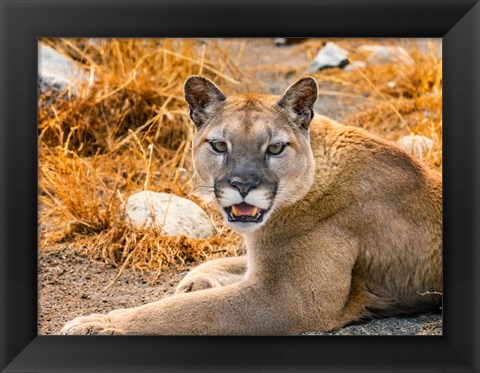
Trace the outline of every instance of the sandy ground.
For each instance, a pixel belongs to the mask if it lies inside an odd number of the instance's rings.
[[[120,269],[107,264],[94,261],[83,254],[68,247],[59,247],[54,249],[42,250],[39,254],[39,270],[38,274],[39,298],[39,322],[38,335],[58,334],[61,327],[68,321],[77,316],[86,315],[93,313],[105,313],[118,308],[127,308],[142,305],[172,295],[176,285],[189,269],[178,271],[172,269],[162,272],[155,282],[151,282],[151,275],[138,273],[126,267],[115,281]],[[441,316],[433,314],[407,317],[382,319],[349,326],[329,334],[334,335],[413,335],[418,334],[441,335],[442,331]],[[322,334],[310,332],[305,335]],[[114,280],[113,284],[108,286]]]
[[[38,281],[39,303],[39,335],[56,334],[66,322],[77,316],[95,313],[105,313],[114,309],[132,307],[151,302],[172,294],[176,285],[184,275],[184,271],[177,272],[173,269],[164,271],[155,282],[151,282],[152,276],[148,274],[142,274],[129,268],[124,269],[118,277],[120,269],[108,264],[94,261],[78,251],[67,247],[60,247],[53,249],[39,251]]]
[[[77,316],[93,313],[105,313],[114,309],[132,307],[154,301],[173,294],[176,285],[189,269],[178,271],[174,268],[164,271],[153,283],[151,274],[143,274],[127,268],[115,279],[119,273],[119,269],[107,264],[93,261],[83,253],[66,246],[59,246],[54,248],[44,249],[39,252],[38,281],[39,299],[38,303],[39,315],[38,331],[39,335],[56,334],[67,321]],[[309,62],[303,54],[295,53],[295,46],[278,48],[274,47],[272,40],[257,40],[242,61],[243,69],[256,68],[256,79],[264,83],[272,94],[279,94],[299,76],[293,76],[290,70],[299,65],[307,67]],[[410,317],[390,318],[349,326],[330,334],[341,335],[414,335],[420,334],[441,335],[442,331],[441,315],[418,315]],[[342,98],[331,96],[320,96],[315,106],[316,111],[340,121],[354,111],[364,107],[364,102],[347,102]],[[281,73],[268,66],[279,61],[283,65]],[[241,46],[240,41],[229,41],[231,49],[238,50]],[[330,88],[320,86],[320,90]],[[320,334],[314,332],[305,334]]]

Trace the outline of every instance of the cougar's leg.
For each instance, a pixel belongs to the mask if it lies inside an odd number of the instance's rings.
[[[145,335],[259,335],[289,334],[297,331],[294,319],[282,309],[281,303],[272,299],[272,292],[260,284],[249,284],[247,280],[232,285],[177,295],[138,307],[119,312],[114,311],[106,315],[96,314],[76,318],[66,324],[59,334],[77,335],[88,334],[122,334]]]
[[[247,258],[244,256],[240,257],[234,257],[224,258],[208,261],[200,265],[187,274],[178,285],[176,289],[175,294],[185,293],[200,290],[229,285],[241,281],[244,277],[247,267]]]
[[[328,232],[322,231],[292,245],[281,246],[277,241],[270,246],[262,246],[255,255],[249,254],[249,268],[244,280],[228,285],[180,294],[122,312],[115,311],[105,315],[96,314],[84,317],[79,317],[67,323],[61,331],[62,334],[123,334],[158,335],[284,335],[310,331],[328,331],[338,326],[351,295],[352,271],[356,256],[355,241],[351,242],[344,237],[328,236]],[[316,250],[311,249],[311,242],[316,242]]]

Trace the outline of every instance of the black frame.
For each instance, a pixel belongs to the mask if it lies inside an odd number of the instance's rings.
[[[390,0],[224,1],[213,0],[163,1],[128,0],[112,1],[0,0],[0,80],[0,249],[1,302],[0,315],[0,369],[5,372],[30,371],[171,371],[175,370],[262,371],[424,371],[479,372],[479,225],[480,13],[479,0]],[[444,299],[444,335],[440,337],[186,337],[93,337],[37,336],[37,211],[37,130],[36,126],[37,86],[37,36],[90,37],[134,36],[139,37],[276,37],[280,36],[319,37],[443,37],[444,97],[444,281],[446,292]]]

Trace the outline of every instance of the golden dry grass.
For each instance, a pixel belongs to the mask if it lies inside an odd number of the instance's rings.
[[[417,45],[404,45],[410,51],[410,55],[414,62],[412,66],[400,63],[368,65],[364,68],[351,71],[336,68],[318,72],[314,75],[319,82],[330,83],[336,95],[343,95],[347,97],[365,97],[365,107],[360,107],[356,113],[348,117],[345,124],[361,127],[390,140],[396,140],[405,135],[423,135],[434,140],[434,146],[429,153],[423,157],[423,161],[436,170],[441,171],[442,159],[442,67],[441,52],[433,42],[425,43],[424,50],[420,50]],[[349,60],[352,64],[356,61],[366,61],[368,53],[357,49],[359,45],[378,44],[376,40],[360,39],[343,39],[336,42],[349,52]],[[325,42],[312,40],[300,47],[314,57],[313,52]],[[392,40],[384,40],[381,44],[397,47],[402,46]]]
[[[194,193],[190,158],[193,130],[183,98],[183,81],[192,74],[204,74],[228,88],[238,82],[229,76],[241,76],[240,72],[230,63],[216,43],[209,41],[205,44],[192,40],[111,40],[88,44],[83,40],[42,40],[89,70],[92,78],[82,83],[80,91],[75,95],[64,95],[63,99],[49,100],[49,93],[39,98],[39,178],[42,232],[39,247],[47,247],[61,242],[81,247],[91,255],[116,265],[125,263],[141,270],[150,269],[159,270],[165,265],[205,259],[209,255],[229,255],[238,251],[238,238],[222,225],[218,214],[208,206],[203,206],[217,222],[218,236],[208,240],[164,237],[158,229],[136,229],[125,223],[123,217],[123,206],[129,195],[143,189],[172,193],[189,198],[202,205]]]
[[[84,39],[41,39],[43,43],[51,46],[87,70],[87,78],[81,83],[78,92],[46,92],[39,99],[39,164],[40,248],[44,249],[58,245],[71,245],[93,257],[119,266],[128,266],[157,275],[168,265],[180,265],[217,256],[233,255],[242,251],[240,239],[226,227],[217,211],[200,200],[195,193],[191,160],[191,140],[194,132],[183,97],[183,83],[190,74],[201,74],[210,77],[227,93],[240,91],[245,81],[251,86],[256,79],[241,67],[243,55],[248,54],[248,43],[242,43],[236,52],[213,40],[173,39],[116,39],[91,41]],[[351,72],[339,69],[331,69],[314,74],[322,85],[329,84],[329,93],[364,98],[365,105],[346,120],[348,124],[360,126],[393,140],[410,133],[426,135],[435,141],[435,147],[423,160],[432,167],[441,170],[441,61],[433,47],[428,52],[414,50],[411,54],[416,63],[413,67],[396,64],[372,66]],[[188,198],[200,204],[212,218],[218,231],[215,237],[203,240],[184,237],[165,237],[159,229],[151,228],[137,229],[124,222],[123,206],[129,195],[144,189],[171,193]],[[295,53],[305,53],[312,57],[324,40],[311,40],[294,48]],[[366,40],[351,40],[336,41],[351,51],[350,59],[364,60],[365,56],[357,52],[355,47]],[[295,75],[303,74],[300,66]]]

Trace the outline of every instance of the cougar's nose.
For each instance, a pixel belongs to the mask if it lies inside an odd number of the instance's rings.
[[[251,180],[245,180],[238,177],[234,177],[228,180],[230,184],[231,185],[237,189],[244,199],[251,189],[255,188],[259,185],[259,181]]]

